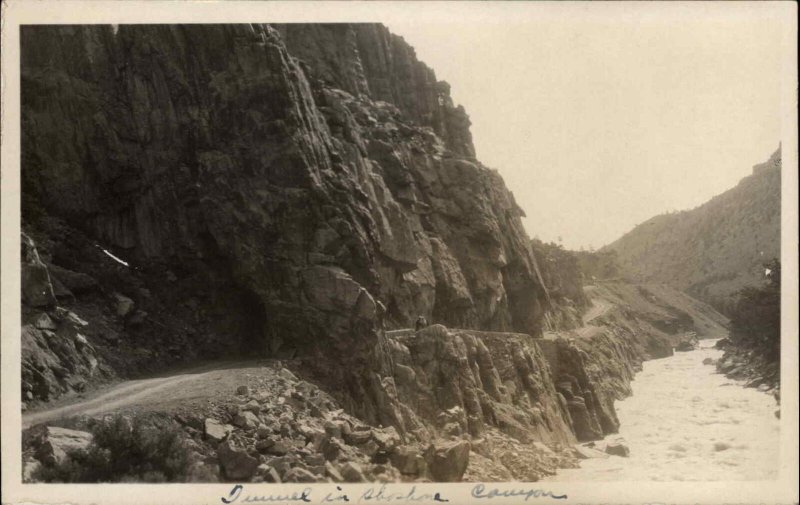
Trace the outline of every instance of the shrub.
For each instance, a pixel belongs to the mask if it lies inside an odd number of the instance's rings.
[[[780,304],[781,300],[780,279],[781,266],[779,261],[776,259],[764,265],[768,272],[765,284],[761,287],[746,287],[739,292],[737,301],[731,319],[732,325],[731,340],[739,346],[752,351],[770,361],[777,361],[780,356]]]
[[[178,482],[186,480],[192,456],[184,442],[182,432],[170,420],[138,416],[130,417],[116,416],[98,423],[91,428],[94,438],[88,449],[71,451],[63,462],[50,466],[43,465],[35,476],[35,480],[47,482]]]

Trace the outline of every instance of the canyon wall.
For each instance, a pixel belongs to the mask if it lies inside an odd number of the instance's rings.
[[[172,346],[218,350],[221,346],[258,354],[319,355],[321,347],[364,368],[382,327],[409,327],[419,314],[447,325],[538,334],[548,299],[519,217],[523,214],[498,174],[475,161],[465,113],[453,105],[447,89],[402,40],[377,25],[315,25],[143,26],[24,27],[22,31],[23,220],[50,263],[68,271],[92,275],[99,260],[108,264],[116,277],[132,277],[124,295],[136,301],[148,315],[142,326],[155,322],[160,304],[148,304],[142,289],[160,299],[164,279],[173,284],[164,297],[177,292],[183,326],[201,327],[201,335],[174,332]],[[222,322],[213,322],[216,304],[221,298],[242,300]],[[129,273],[100,254],[103,248],[129,264]],[[174,314],[164,314],[159,323],[169,327]]]
[[[752,174],[742,179],[737,186],[690,210],[656,216],[641,224],[601,251],[615,253],[623,272],[636,282],[665,283],[713,305],[719,310],[731,312],[734,308],[737,292],[745,286],[759,286],[764,278],[764,264],[780,256],[781,184],[781,151],[780,146],[768,160],[753,167]]]

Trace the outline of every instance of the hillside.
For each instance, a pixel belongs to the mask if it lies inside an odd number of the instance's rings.
[[[733,296],[741,287],[761,284],[764,274],[763,263],[780,256],[781,147],[768,160],[754,167],[752,174],[742,179],[737,186],[715,197],[695,209],[655,217],[641,224],[618,240],[603,248],[602,252],[614,251],[625,276],[637,282],[665,283],[714,305],[717,309],[728,310],[733,306]]]

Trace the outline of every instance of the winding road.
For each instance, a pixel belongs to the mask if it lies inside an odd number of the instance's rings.
[[[247,384],[264,374],[266,369],[264,361],[243,361],[215,362],[149,378],[125,381],[104,389],[79,397],[64,398],[42,409],[30,410],[22,414],[22,429],[38,424],[75,416],[95,416],[127,409],[168,412],[183,406],[201,407],[212,403],[217,399],[228,398],[233,395],[238,385]]]
[[[126,410],[171,412],[180,407],[202,408],[218,400],[230,398],[239,385],[247,384],[265,374],[265,366],[270,360],[244,360],[207,363],[189,368],[175,370],[152,377],[126,381],[82,395],[62,398],[39,409],[34,408],[22,414],[22,429],[36,425],[74,416],[95,416]],[[614,304],[596,295],[592,300],[593,305],[583,317],[584,326],[576,330],[578,336],[585,339],[602,329],[589,323],[608,311]],[[413,333],[413,329],[387,331],[387,335],[396,336]],[[555,335],[546,335],[545,338],[555,338]]]

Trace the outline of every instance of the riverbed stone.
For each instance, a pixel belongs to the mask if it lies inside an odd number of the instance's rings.
[[[626,457],[630,456],[630,451],[627,445],[619,441],[615,441],[607,444],[605,448],[605,452],[611,455]]]
[[[573,447],[576,455],[579,459],[604,458],[609,458],[608,454],[594,448],[583,445],[577,445]]]

